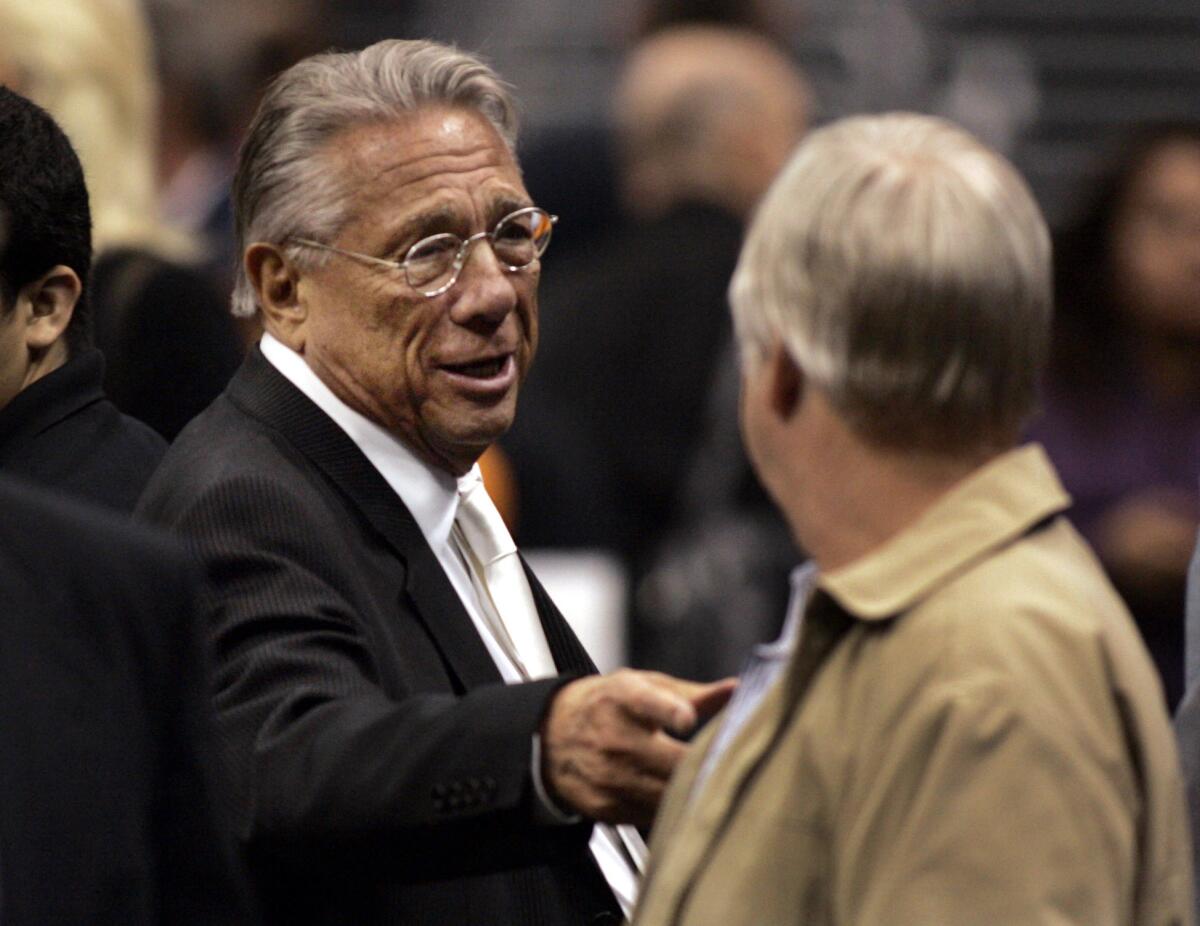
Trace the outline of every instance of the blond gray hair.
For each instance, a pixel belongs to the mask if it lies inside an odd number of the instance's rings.
[[[479,112],[493,125],[510,150],[515,149],[517,130],[516,108],[507,85],[482,61],[455,48],[430,41],[384,40],[357,52],[319,54],[301,61],[278,76],[267,90],[243,143],[233,187],[233,201],[239,254],[252,242],[263,241],[284,245],[295,236],[331,241],[346,220],[349,195],[345,178],[329,167],[326,149],[331,138],[354,126],[392,121],[424,106],[443,105],[468,108]],[[258,300],[240,260],[232,298],[232,314],[245,317],[255,314]],[[292,247],[289,254],[294,260],[317,262],[326,258]]]
[[[756,363],[773,344],[781,344],[814,387],[819,387],[855,431],[880,446],[953,452],[1010,444],[1034,407],[1037,381],[1047,353],[1052,306],[1049,232],[1029,188],[1010,164],[955,125],[933,117],[901,113],[843,119],[813,133],[801,144],[768,193],[750,228],[729,293],[744,363]]]
[[[133,246],[179,260],[197,256],[198,246],[181,230],[166,225],[159,216],[156,167],[158,94],[149,29],[139,0],[1,0],[0,5],[0,56],[12,71],[13,88],[46,109],[70,138],[83,166],[91,204],[94,246],[97,252]]]

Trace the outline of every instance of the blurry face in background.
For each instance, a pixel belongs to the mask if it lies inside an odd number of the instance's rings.
[[[1181,140],[1166,142],[1148,158],[1130,186],[1113,224],[1113,263],[1120,304],[1127,306],[1137,326],[1162,333],[1200,336],[1200,143]]]

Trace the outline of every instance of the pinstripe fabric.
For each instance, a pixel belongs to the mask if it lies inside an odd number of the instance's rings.
[[[575,924],[618,913],[587,851],[588,826],[544,827],[535,822],[528,764],[530,739],[562,678],[506,686],[413,517],[348,437],[255,351],[220,399],[181,434],[141,500],[138,516],[180,531],[204,560],[211,579],[206,607],[216,658],[216,701],[222,752],[231,774],[228,792],[269,921],[290,924]],[[526,570],[555,664],[568,674],[593,671],[585,652],[532,574]]]

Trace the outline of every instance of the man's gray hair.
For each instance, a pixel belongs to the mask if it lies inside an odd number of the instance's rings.
[[[517,125],[515,105],[508,86],[482,61],[455,48],[430,41],[384,40],[358,52],[320,54],[305,59],[280,74],[267,89],[242,147],[232,189],[239,259],[232,301],[233,315],[246,317],[254,315],[258,301],[239,257],[250,243],[261,241],[284,245],[294,236],[329,242],[343,226],[350,194],[344,176],[330,168],[325,151],[331,138],[352,126],[392,121],[429,104],[471,108],[486,117],[512,151],[516,147]],[[288,254],[294,259],[316,262],[326,258],[292,247]]]
[[[812,385],[821,389],[856,432],[880,446],[951,453],[1010,444],[1034,408],[1037,382],[1047,353],[1052,310],[1051,247],[1047,226],[1026,184],[1010,164],[955,125],[932,117],[901,113],[843,119],[809,135],[773,184],[751,226],[729,293],[744,363],[756,363],[774,343],[781,343]]]

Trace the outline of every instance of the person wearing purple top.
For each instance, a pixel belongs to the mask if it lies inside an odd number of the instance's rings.
[[[1074,501],[1074,520],[1096,550],[1133,613],[1161,672],[1169,701],[1173,706],[1184,692],[1182,612],[1186,571],[1200,517],[1196,480],[1200,466],[1200,124],[1150,127],[1137,135],[1097,191],[1084,219],[1057,242],[1057,328],[1041,416],[1030,435],[1045,445]]]

